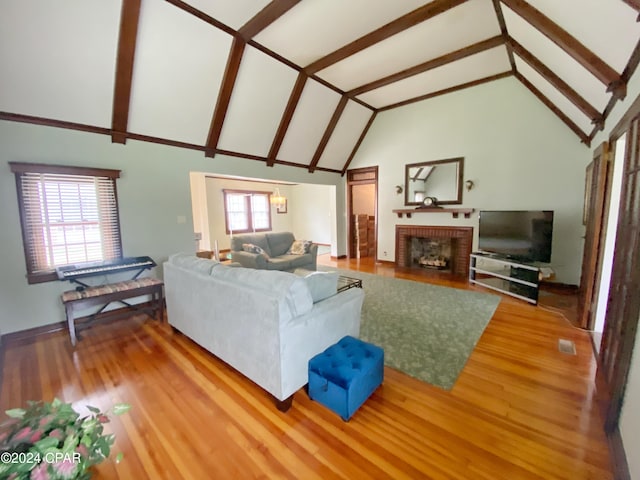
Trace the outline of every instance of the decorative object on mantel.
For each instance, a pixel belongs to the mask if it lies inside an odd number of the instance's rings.
[[[422,201],[422,205],[417,208],[422,208],[426,207],[428,208],[433,207],[437,207],[438,205],[438,201],[436,197],[428,196],[426,196]]]
[[[470,218],[471,214],[476,210],[472,208],[454,208],[432,207],[418,207],[414,209],[395,209],[391,211],[397,214],[398,218],[402,218],[405,214],[410,219],[413,213],[451,213],[453,218],[458,218],[459,214],[463,214],[465,218]]]

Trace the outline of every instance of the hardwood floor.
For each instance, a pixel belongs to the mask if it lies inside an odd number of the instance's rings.
[[[595,397],[595,363],[588,335],[553,312],[504,297],[453,389],[447,392],[386,367],[384,383],[347,423],[322,406],[309,400],[303,389],[295,394],[293,407],[285,415],[276,409],[270,397],[260,388],[168,326],[140,315],[88,329],[74,351],[65,331],[6,345],[0,406],[3,410],[25,404],[25,400],[59,397],[85,411],[85,404],[106,408],[117,402],[129,402],[133,410],[107,425],[116,435],[115,453],[122,451],[125,459],[118,465],[109,460],[98,467],[96,478],[119,479],[289,478],[294,479],[362,478],[505,479],[613,479],[608,450]],[[324,254],[321,263],[386,275],[481,291],[463,281],[449,281],[439,276],[401,271],[367,261],[332,261]],[[575,341],[577,356],[558,352],[558,338]]]

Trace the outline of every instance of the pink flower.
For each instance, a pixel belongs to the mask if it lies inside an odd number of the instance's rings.
[[[73,462],[71,458],[67,458],[61,462],[54,463],[53,468],[56,473],[62,476],[62,478],[74,478],[77,468],[77,464]]]
[[[50,480],[50,476],[48,472],[48,465],[46,462],[38,465],[31,471],[30,478],[32,480]]]
[[[26,441],[32,433],[33,432],[30,427],[24,427],[16,433],[13,437],[13,441],[18,442]]]
[[[63,432],[60,428],[56,428],[49,433],[49,436],[55,438],[59,440],[62,440],[64,437]]]
[[[35,430],[29,439],[29,440],[31,443],[35,443],[36,442],[42,438],[44,432],[41,430]]]
[[[88,457],[89,453],[87,447],[83,444],[81,444],[76,447],[76,452],[80,453],[81,456],[85,458]]]
[[[110,421],[108,417],[106,415],[102,414],[99,414],[97,418],[100,423],[105,424],[103,423],[107,423]]]
[[[39,426],[42,428],[46,426],[52,422],[55,418],[55,416],[53,415],[49,415],[42,417],[39,422]]]

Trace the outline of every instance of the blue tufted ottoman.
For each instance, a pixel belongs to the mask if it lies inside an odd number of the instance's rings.
[[[349,336],[345,336],[336,344],[331,346],[321,353],[312,358],[309,362],[309,381],[308,392],[311,399],[319,402],[340,415],[343,420],[347,421],[383,381],[384,352],[382,348]]]

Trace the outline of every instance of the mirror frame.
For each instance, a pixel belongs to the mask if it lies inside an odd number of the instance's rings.
[[[447,159],[409,164],[405,164],[405,205],[409,206],[410,205],[419,206],[423,204],[420,202],[410,201],[409,194],[409,184],[410,180],[409,173],[410,169],[415,167],[434,166],[450,163],[457,164],[457,174],[456,178],[457,184],[456,188],[457,198],[451,199],[437,199],[437,205],[457,205],[462,204],[463,181],[464,167],[464,157],[457,157]]]

